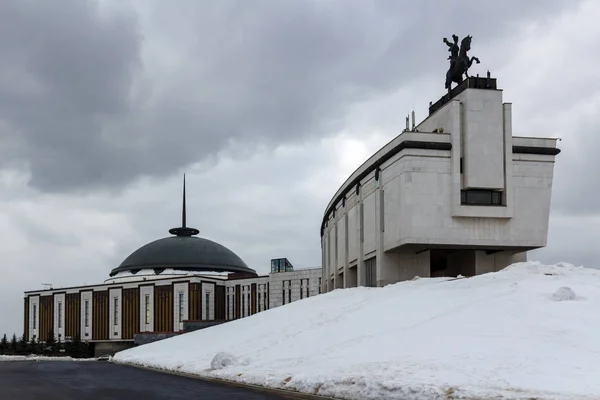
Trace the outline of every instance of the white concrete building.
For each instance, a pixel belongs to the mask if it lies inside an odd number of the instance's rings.
[[[339,189],[327,207],[321,227],[323,291],[357,286],[382,286],[415,277],[474,275],[499,270],[514,262],[526,260],[526,251],[546,246],[555,156],[561,151],[556,146],[556,139],[519,136],[513,136],[511,103],[503,103],[501,90],[496,89],[496,79],[471,77],[430,107],[430,115],[411,131],[405,131],[378,151],[353,173]]]

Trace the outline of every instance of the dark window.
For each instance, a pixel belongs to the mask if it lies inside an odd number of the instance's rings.
[[[365,286],[370,287],[376,287],[376,258],[374,257],[364,261],[365,269]]]
[[[269,309],[268,308],[267,297],[266,286],[265,284],[265,291],[263,293],[263,310]]]
[[[502,192],[498,191],[481,189],[470,189],[466,190],[461,190],[461,204],[468,205],[502,205]]]

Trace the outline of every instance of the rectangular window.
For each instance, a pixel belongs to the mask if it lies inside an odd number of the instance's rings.
[[[479,189],[469,189],[467,190],[461,190],[461,204],[466,205],[488,205],[498,206],[502,205],[502,191]]]
[[[364,242],[364,205],[362,202],[360,205],[359,211],[360,210],[359,222],[360,228],[360,241],[363,242]]]
[[[37,304],[33,304],[33,320],[32,329],[37,329]]]
[[[265,290],[263,294],[263,302],[264,306],[263,309],[266,310],[268,309],[267,297],[266,284],[265,286]]]
[[[320,276],[318,279],[318,288],[319,292],[317,293],[321,294],[322,292],[322,279]]]
[[[84,323],[86,328],[89,327],[89,300],[85,300],[84,307]]]
[[[376,287],[376,256],[364,261],[365,265],[365,286],[370,287]]]
[[[244,314],[246,309],[245,302],[246,297],[245,296],[243,292],[243,286],[241,290],[242,291],[241,296],[241,315],[242,319],[245,315]]]
[[[183,322],[184,318],[184,292],[180,292],[178,293],[179,299],[178,298],[179,302],[178,304],[179,306],[179,321],[180,323]]]
[[[227,293],[226,298],[227,298],[226,309],[225,308],[226,314],[226,318],[224,319],[229,320],[230,318],[230,304],[231,298],[230,293]],[[229,289],[226,290],[229,291]]]
[[[145,296],[145,324],[148,325],[150,324],[150,296],[151,295],[147,294]]]
[[[384,207],[384,192],[383,188],[380,192],[380,218],[381,232],[385,232],[385,212]]]
[[[113,315],[114,319],[113,324],[114,326],[118,326],[119,324],[119,311],[118,307],[119,305],[119,301],[118,297],[114,297],[114,308]]]
[[[63,304],[62,302],[58,302],[58,327],[59,329],[62,328],[62,320],[63,308]]]
[[[206,320],[209,320],[210,318],[210,312],[209,314],[210,308],[210,293],[206,293],[205,296],[205,308]]]

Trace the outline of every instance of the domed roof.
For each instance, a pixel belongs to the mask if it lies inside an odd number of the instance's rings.
[[[186,226],[186,211],[185,178],[184,174],[183,191],[182,226],[168,231],[175,236],[163,238],[146,244],[128,256],[119,266],[110,272],[111,277],[122,272],[127,272],[135,274],[141,270],[154,269],[155,274],[159,274],[166,269],[189,272],[194,271],[243,273],[257,276],[256,272],[248,267],[240,257],[224,246],[208,239],[192,237],[199,234],[199,230]]]
[[[128,272],[135,273],[144,269],[154,269],[158,273],[167,268],[183,271],[239,272],[257,274],[254,270],[250,269],[239,256],[224,246],[208,239],[182,235],[164,238],[148,243],[132,253],[116,268],[110,272],[111,277],[120,272]]]

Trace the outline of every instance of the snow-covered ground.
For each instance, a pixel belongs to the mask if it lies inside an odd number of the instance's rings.
[[[112,361],[135,364],[266,386],[348,399],[557,399],[600,399],[600,271],[563,264],[546,266],[533,262],[514,264],[501,272],[460,279],[435,278],[417,279],[381,288],[360,288],[341,290],[302,300],[243,319],[120,352]]]

